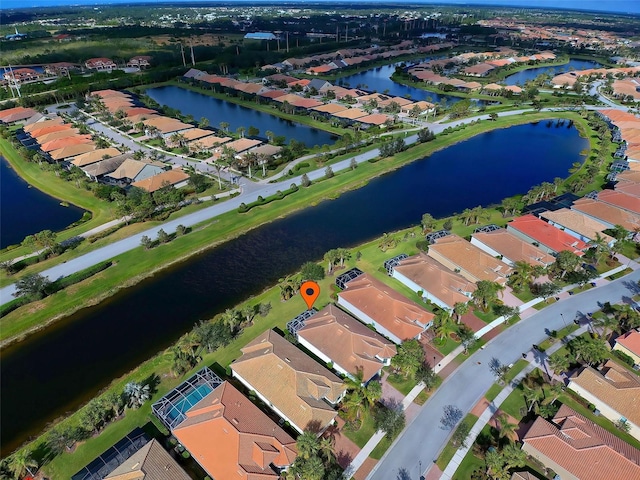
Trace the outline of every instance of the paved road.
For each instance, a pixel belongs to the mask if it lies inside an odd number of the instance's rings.
[[[417,480],[433,463],[446,443],[451,432],[440,429],[439,421],[445,405],[455,405],[464,412],[469,412],[495,380],[488,364],[493,357],[497,358],[504,364],[510,364],[520,358],[522,353],[529,351],[534,343],[538,343],[546,337],[545,330],[558,330],[564,326],[560,313],[568,321],[589,312],[597,310],[600,304],[607,301],[618,302],[628,299],[637,292],[637,282],[640,278],[640,270],[605,285],[571,297],[548,307],[510,328],[489,342],[484,349],[475,353],[447,378],[442,385],[423,407],[418,415],[394,444],[367,478],[373,480]]]
[[[237,208],[242,203],[249,203],[257,200],[258,196],[266,197],[274,194],[279,190],[287,189],[293,183],[300,186],[301,176],[295,176],[273,184],[252,182],[246,179],[240,180],[243,191],[240,196],[228,200],[223,203],[206,208],[147,230],[93,251],[69,261],[46,270],[40,273],[53,281],[112,258],[139,246],[141,238],[145,235],[151,238],[156,238],[158,230],[162,229],[168,233],[174,232],[177,225],[192,226]],[[349,158],[332,165],[334,172],[349,169],[352,158],[361,163],[380,155],[377,148],[362,154]],[[94,129],[103,132],[119,143],[124,143],[132,149],[139,149],[143,147],[97,122],[89,126]],[[440,133],[448,126],[454,126],[480,119],[485,120],[489,119],[489,115],[480,115],[444,124],[436,123],[427,123],[428,127],[436,134]],[[0,305],[11,301],[15,292],[15,284],[0,289]],[[325,169],[321,168],[307,174],[311,180],[321,179],[325,174]],[[498,113],[500,117],[518,115],[532,109],[519,109],[512,111]],[[410,145],[417,141],[417,134],[405,136],[405,144]],[[176,159],[181,160],[177,157],[171,157]]]

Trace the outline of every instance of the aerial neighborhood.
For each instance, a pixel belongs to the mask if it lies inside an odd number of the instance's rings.
[[[56,5],[1,8],[0,20],[3,72],[0,81],[0,180],[3,193],[0,235],[0,477],[13,479],[208,480],[572,479],[581,480],[640,479],[640,10],[611,1],[587,11],[564,5],[548,10],[533,0],[518,5],[385,5],[324,3],[197,4],[186,3],[75,5],[62,0]]]

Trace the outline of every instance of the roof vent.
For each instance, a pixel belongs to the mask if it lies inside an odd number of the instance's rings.
[[[237,418],[233,418],[232,421],[234,424],[238,425],[239,423],[238,419]]]
[[[140,464],[139,462],[136,462],[132,467],[131,469],[134,470],[138,468]]]
[[[288,357],[285,357],[284,360],[288,363],[292,362],[291,361]]]

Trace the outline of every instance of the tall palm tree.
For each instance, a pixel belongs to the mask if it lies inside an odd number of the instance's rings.
[[[594,257],[596,261],[596,264],[599,264],[610,254],[611,250],[605,238],[601,236],[597,231],[596,233],[596,237],[590,240],[588,244],[594,251]]]
[[[142,406],[145,402],[149,400],[150,396],[150,388],[149,384],[143,385],[137,382],[130,382],[125,385],[124,394],[127,400],[128,405],[133,408],[138,408]]]
[[[519,425],[511,423],[508,415],[504,412],[500,412],[495,418],[496,424],[496,428],[499,432],[499,439],[506,438],[510,440],[512,439]]]
[[[27,474],[32,475],[32,469],[37,469],[39,466],[38,462],[34,459],[32,451],[25,448],[18,451],[9,457],[8,468],[14,479],[19,479],[25,477]]]
[[[442,340],[448,338],[452,333],[456,333],[458,329],[449,312],[445,310],[441,310],[436,314],[435,321],[435,328],[434,333]]]
[[[512,273],[509,278],[508,283],[514,290],[519,292],[532,283],[533,279],[533,271],[534,267],[529,263],[525,261],[516,261],[514,265],[514,269]]]
[[[226,134],[228,130],[229,126],[229,123],[225,121],[221,121],[219,125],[220,125],[221,130]]]
[[[320,446],[320,442],[315,432],[309,430],[305,430],[296,440],[296,444],[298,451],[299,456],[306,460],[316,455],[319,450]]]
[[[227,326],[228,326],[232,333],[236,334],[239,327],[242,321],[240,314],[237,310],[233,309],[227,309],[221,316],[221,321]]]
[[[472,293],[472,297],[477,306],[481,308],[485,312],[489,311],[490,305],[498,299],[498,294],[505,290],[505,287],[495,282],[486,280],[482,280],[476,283],[477,289]]]
[[[455,302],[453,310],[456,316],[457,323],[460,324],[462,316],[468,313],[471,307],[468,302]]]
[[[594,327],[602,328],[602,337],[608,339],[610,333],[619,329],[620,325],[619,321],[617,316],[611,316],[606,314],[595,320],[593,322]]]
[[[326,436],[321,438],[319,444],[318,448],[318,452],[325,460],[325,464],[328,466],[336,462],[334,447],[335,449],[333,437]]]
[[[542,399],[543,394],[542,390],[538,387],[530,388],[524,387],[523,395],[528,405],[528,412],[532,412],[531,411],[536,404]]]

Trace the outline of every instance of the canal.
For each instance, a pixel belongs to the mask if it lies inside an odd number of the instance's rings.
[[[81,218],[84,210],[72,205],[62,206],[59,200],[44,193],[36,188],[32,187],[13,170],[5,158],[0,157],[0,248],[19,243],[27,236],[45,230],[60,231]]]
[[[553,76],[574,70],[583,70],[603,67],[597,62],[585,60],[570,59],[568,63],[561,65],[535,68],[524,70],[516,73],[505,78],[503,82],[507,85],[524,85],[526,82],[534,79],[541,74],[549,74]]]
[[[284,136],[288,141],[293,138],[304,143],[309,147],[325,145],[332,145],[338,137],[328,132],[290,121],[270,114],[255,110],[177,86],[165,86],[147,89],[145,93],[159,104],[178,109],[184,114],[191,114],[196,120],[204,117],[208,119],[212,127],[219,128],[221,122],[228,122],[231,133],[241,126],[247,129],[251,126],[258,128],[260,132],[259,136],[265,138],[267,130],[273,132],[275,136]]]
[[[0,360],[2,452],[8,452],[31,435],[39,433],[50,420],[76,408],[116,378],[168,346],[201,319],[206,319],[277,282],[279,278],[297,270],[305,261],[320,259],[327,250],[338,247],[351,247],[387,232],[418,224],[424,212],[441,217],[473,207],[498,203],[502,198],[527,191],[531,186],[565,176],[574,162],[584,160],[580,153],[588,144],[569,123],[541,122],[497,130],[476,136],[371,181],[364,187],[260,227],[119,293],[95,307],[85,309],[22,342],[3,350]]]

